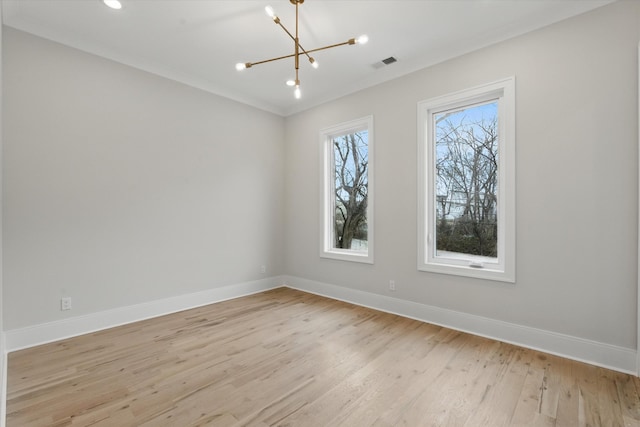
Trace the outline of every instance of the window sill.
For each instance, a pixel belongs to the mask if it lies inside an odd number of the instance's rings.
[[[486,266],[482,268],[472,267],[465,265],[459,265],[432,263],[423,263],[417,266],[419,271],[468,277],[480,279],[506,282],[511,283],[515,283],[515,272],[508,272],[503,270],[495,269]]]
[[[373,264],[373,256],[369,253],[364,252],[348,251],[339,251],[335,250],[333,251],[323,251],[320,253],[320,257],[325,258],[346,261],[362,263]]]

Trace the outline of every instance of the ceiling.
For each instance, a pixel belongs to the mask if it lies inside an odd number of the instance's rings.
[[[252,62],[293,53],[293,42],[263,11],[269,3],[289,30],[295,32],[295,7],[287,0],[122,0],[122,10],[109,9],[98,0],[2,0],[3,24],[269,111],[285,116],[440,62],[610,3],[615,0],[306,0],[300,7],[300,43],[307,50],[345,41],[363,34],[369,35],[369,42],[363,45],[343,46],[318,52],[314,55],[320,66],[316,71],[307,60],[300,60],[301,99],[296,100],[284,81],[295,77],[293,58],[260,65],[239,72],[234,68],[237,62]],[[397,60],[396,64],[384,65],[380,61],[393,55]]]

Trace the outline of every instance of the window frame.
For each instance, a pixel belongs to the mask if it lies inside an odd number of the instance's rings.
[[[321,203],[320,226],[320,257],[346,261],[374,264],[374,137],[373,116],[371,115],[362,118],[356,119],[325,128],[320,131],[320,187]],[[367,129],[367,155],[368,159],[367,176],[367,250],[363,251],[348,249],[333,248],[334,235],[335,193],[335,164],[332,140],[339,136],[357,132]]]
[[[515,283],[516,278],[515,269],[515,237],[516,232],[515,197],[516,178],[515,167],[515,77],[510,77],[505,79],[422,101],[417,104],[418,140],[418,270],[422,271]],[[435,239],[435,232],[437,216],[436,212],[435,175],[435,133],[434,116],[448,110],[470,107],[496,100],[498,105],[498,200],[497,210],[498,220],[498,253],[497,262],[490,262],[484,259],[479,263],[481,257],[467,256],[460,254],[452,256],[436,256]]]

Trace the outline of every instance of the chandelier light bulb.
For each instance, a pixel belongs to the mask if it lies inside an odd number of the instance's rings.
[[[296,99],[300,99],[301,97],[301,91],[299,85],[297,85],[294,91],[294,95]]]
[[[362,35],[358,37],[356,41],[359,44],[365,44],[367,43],[369,39],[367,35]]]
[[[103,3],[110,8],[118,10],[122,8],[122,4],[117,0],[103,0]]]
[[[286,85],[291,87],[295,85],[295,81],[290,79],[291,80],[287,80]]]
[[[247,68],[245,63],[237,63],[235,66],[235,67],[237,71],[241,71]]]
[[[269,5],[268,4],[265,8],[265,11],[268,16],[272,18],[275,18],[275,12],[273,8]]]
[[[318,62],[313,58],[309,58],[309,60],[313,68],[317,69],[319,66]]]

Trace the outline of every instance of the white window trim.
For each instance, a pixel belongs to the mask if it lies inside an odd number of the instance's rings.
[[[515,269],[516,233],[515,216],[515,177],[515,77],[510,77],[502,80],[454,93],[419,102],[417,107],[418,121],[418,270],[514,283],[516,278]],[[458,255],[454,256],[435,256],[435,246],[431,238],[435,229],[435,185],[435,172],[432,167],[435,154],[433,124],[433,115],[444,110],[498,99],[499,152],[498,211],[498,262],[488,262],[480,257]]]
[[[374,147],[373,116],[367,116],[322,129],[320,133],[320,192],[321,196],[320,251],[320,256],[324,258],[372,264],[374,263]],[[367,251],[362,251],[333,248],[333,231],[332,226],[334,207],[333,176],[333,146],[331,142],[334,137],[348,133],[355,132],[366,128],[368,132],[368,166],[367,221],[368,225],[367,236]]]

